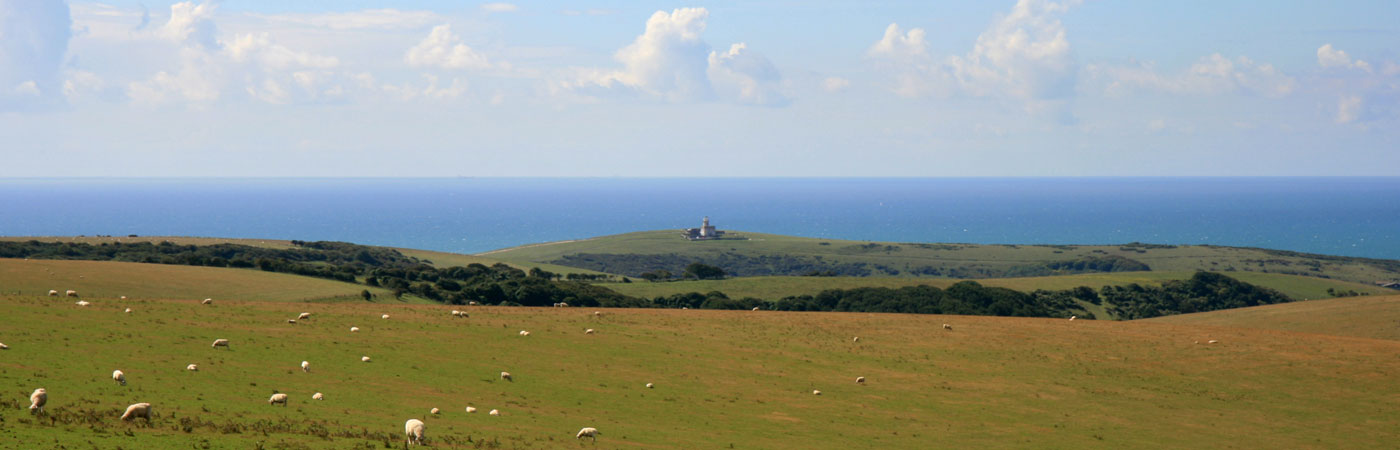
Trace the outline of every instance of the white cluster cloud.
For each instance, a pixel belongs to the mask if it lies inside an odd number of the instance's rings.
[[[404,57],[404,61],[413,67],[435,67],[447,69],[485,69],[493,67],[492,63],[483,55],[462,42],[461,38],[451,32],[450,25],[444,24],[433,28],[427,37],[416,45],[408,50]]]
[[[1132,66],[1090,65],[1086,70],[1103,91],[1110,95],[1124,95],[1139,91],[1150,91],[1181,95],[1216,95],[1230,93],[1243,93],[1268,97],[1281,97],[1292,93],[1297,87],[1297,80],[1281,72],[1270,64],[1257,62],[1243,56],[1231,59],[1217,53],[1202,58],[1185,70],[1175,74],[1163,74],[1152,65],[1144,63]]]
[[[500,2],[484,3],[479,7],[484,11],[491,13],[499,13],[514,12],[518,10],[518,8],[515,4]]]
[[[562,83],[561,89],[586,95],[602,95],[608,93],[643,94],[673,101],[711,100],[721,96],[742,103],[765,105],[784,105],[789,101],[780,91],[782,80],[780,72],[764,57],[748,50],[745,43],[735,43],[725,52],[711,51],[710,46],[702,39],[709,13],[705,8],[679,8],[671,12],[657,11],[647,21],[644,32],[630,44],[616,52],[615,57],[625,67],[621,70],[577,69],[571,79]]]
[[[1369,72],[1373,71],[1370,64],[1360,59],[1354,60],[1344,51],[1333,48],[1331,44],[1325,44],[1317,49],[1317,57],[1319,65],[1324,68],[1351,68]]]
[[[71,36],[71,17],[67,4],[58,0],[0,0],[0,111],[33,109],[51,107],[61,100],[61,71]]]
[[[1328,73],[1330,83],[1323,83],[1322,90],[1337,97],[1334,119],[1337,124],[1358,124],[1364,126],[1376,121],[1400,117],[1400,109],[1395,105],[1400,104],[1400,66],[1387,61],[1378,72],[1368,61],[1353,58],[1344,51],[1326,43],[1317,49],[1317,64]]]
[[[211,49],[218,48],[217,34],[218,32],[213,20],[217,7],[216,3],[203,3],[197,4],[188,1],[171,5],[171,16],[167,23],[158,30],[157,34],[162,37],[183,44],[192,44]]]

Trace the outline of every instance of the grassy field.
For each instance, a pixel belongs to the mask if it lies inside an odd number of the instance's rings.
[[[1400,279],[1400,263],[1394,261],[1295,254],[1258,249],[1208,246],[1139,247],[1071,245],[1062,246],[892,243],[808,238],[744,232],[730,232],[727,236],[734,238],[710,241],[687,241],[675,231],[664,230],[631,233],[573,241],[517,247],[481,254],[491,258],[514,262],[554,262],[567,255],[589,253],[665,255],[671,253],[700,260],[725,253],[753,257],[768,255],[820,258],[825,262],[879,264],[900,270],[902,275],[921,267],[974,271],[978,269],[1003,269],[1050,261],[1062,261],[1088,257],[1121,256],[1145,263],[1155,271],[1179,272],[1200,270],[1280,273],[1327,277],[1366,284],[1377,281]]]
[[[0,293],[12,295],[44,295],[50,290],[75,290],[85,299],[128,297],[134,299],[201,299],[205,298],[274,301],[322,301],[347,298],[359,300],[361,291],[367,289],[382,299],[393,299],[387,290],[323,279],[245,269],[238,269],[101,261],[0,259]]]
[[[680,293],[720,291],[732,298],[753,297],[770,300],[796,295],[813,295],[828,289],[850,289],[864,287],[898,287],[922,285],[945,287],[962,280],[938,278],[885,277],[741,277],[721,280],[700,280],[665,282],[600,283],[600,285],[627,295],[650,298]],[[1163,281],[1188,279],[1195,272],[1180,272],[1152,271],[1084,274],[1044,277],[1006,278],[979,279],[974,280],[986,286],[1003,287],[1025,292],[1041,289],[1050,290],[1062,290],[1082,286],[1088,286],[1096,289],[1105,286],[1121,286],[1134,283],[1144,285],[1160,285]],[[1375,295],[1396,294],[1396,291],[1372,285],[1292,275],[1250,272],[1231,272],[1226,274],[1249,283],[1274,289],[1298,300],[1330,297],[1325,293],[1328,288],[1339,290],[1350,290]]]
[[[1161,317],[1144,320],[1148,322],[1225,327],[1241,327],[1394,340],[1400,341],[1400,296],[1367,296],[1321,300]]]
[[[562,274],[578,273],[585,274],[603,274],[602,272],[544,263],[531,263],[509,262],[476,255],[472,255],[416,249],[394,248],[404,255],[431,262],[433,266],[443,268],[457,266],[467,266],[474,263],[489,266],[499,263],[504,263],[513,267],[526,271],[537,267],[546,271]]]
[[[0,241],[10,241],[23,242],[27,241],[81,243],[96,245],[104,243],[136,243],[143,242],[158,243],[167,241],[179,245],[199,245],[234,244],[277,249],[286,249],[294,247],[289,240],[240,238],[194,237],[174,236],[139,236],[135,237],[123,236],[0,236]]]
[[[1400,436],[1400,406],[1393,383],[1400,374],[1400,342],[1162,323],[871,314],[648,310],[605,310],[600,318],[585,309],[470,307],[470,319],[452,319],[445,307],[362,303],[223,302],[201,307],[196,301],[144,300],[101,302],[85,308],[45,297],[4,295],[0,297],[0,340],[11,348],[0,352],[0,443],[26,443],[26,448],[393,448],[401,446],[404,420],[424,418],[430,443],[437,448],[912,448],[946,447],[1129,448],[1139,447],[1390,448]],[[150,426],[117,420],[126,404],[150,401],[158,416]],[[34,418],[26,410],[28,393],[39,386],[49,390],[48,416]],[[576,443],[572,434],[586,425],[603,431],[597,445]],[[291,395],[286,408],[266,404],[274,390]],[[125,370],[130,385],[118,386],[108,378],[113,369]],[[229,351],[209,348],[215,338],[231,339]],[[285,319],[309,311],[313,318],[291,326]],[[310,374],[297,369],[301,360],[312,362]],[[500,371],[512,372],[514,382],[500,381]],[[314,392],[325,393],[325,401],[309,400]],[[1220,345],[1192,344],[1218,338]]]

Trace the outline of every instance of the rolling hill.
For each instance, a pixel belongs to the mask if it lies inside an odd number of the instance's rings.
[[[1147,322],[1187,325],[1252,328],[1393,340],[1400,341],[1400,295],[1341,298],[1300,302],[1160,317],[1143,320]]]
[[[293,302],[359,299],[361,291],[368,290],[380,298],[394,300],[387,290],[324,279],[255,270],[103,261],[0,259],[0,293],[11,295],[43,295],[50,290],[75,290],[85,299],[128,297],[132,299],[201,299],[205,298]]]

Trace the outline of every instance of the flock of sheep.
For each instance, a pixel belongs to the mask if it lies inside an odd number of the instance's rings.
[[[406,445],[423,444],[425,425],[420,419],[409,419],[405,424]],[[152,416],[152,404],[143,402],[133,404],[127,407],[120,418],[124,421],[130,421],[141,417],[149,422]],[[45,414],[44,408],[48,400],[47,390],[39,387],[30,396],[31,404],[29,408],[31,414]],[[288,406],[289,394],[277,392],[268,399],[269,405]],[[576,435],[577,439],[589,438],[596,442],[596,436],[601,433],[594,427],[583,427]],[[127,386],[127,379],[123,370],[113,370],[111,377],[119,386]],[[213,341],[211,348],[230,348],[230,340],[221,338]],[[304,312],[294,319],[289,319],[288,323],[293,324],[310,319],[311,313]],[[470,317],[466,311],[452,310],[451,315],[455,317]],[[302,361],[300,366],[303,372],[311,372],[310,361]],[[499,374],[502,380],[513,381],[512,374],[503,371]],[[188,364],[185,370],[193,372],[198,371],[198,364]],[[324,396],[320,391],[311,396],[313,400],[323,400]],[[67,290],[66,297],[78,297],[77,291]],[[491,416],[500,416],[500,410],[493,409],[487,413]],[[476,407],[468,406],[464,409],[468,413],[476,413]],[[200,303],[204,305],[212,305],[213,299],[207,298]],[[432,408],[429,413],[437,416],[440,412],[439,408]],[[76,304],[80,306],[89,306],[90,302],[80,300]],[[49,290],[49,296],[58,296],[58,290]],[[362,356],[361,362],[372,362],[369,356]],[[519,336],[530,336],[529,331],[521,330]],[[585,334],[595,334],[595,329],[586,329]],[[359,327],[351,327],[350,332],[359,332]],[[389,314],[382,314],[381,319],[389,319]],[[0,350],[9,348],[4,344],[0,343]],[[594,311],[595,317],[601,317],[601,312]],[[653,388],[653,383],[647,383],[646,388]],[[132,309],[126,308],[124,313],[131,313]],[[557,304],[557,308],[568,304]],[[121,295],[122,301],[127,298]]]

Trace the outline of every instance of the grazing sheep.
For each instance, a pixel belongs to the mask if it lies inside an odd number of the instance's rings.
[[[118,298],[121,300],[127,300],[127,297],[123,295]]]
[[[492,409],[488,414],[492,416],[499,416],[500,414],[500,412],[496,409]]]
[[[751,310],[754,311],[759,311],[760,309],[759,307],[755,307]]]
[[[198,371],[198,367],[197,364],[188,364],[186,368],[187,371]]]
[[[440,413],[440,409],[435,407],[430,410],[430,414],[436,415]]]
[[[58,291],[56,290],[50,290],[48,294],[50,296],[58,296]]]
[[[287,323],[288,322],[290,324],[296,324],[297,322],[297,320],[295,319],[288,319]]]
[[[76,305],[85,307],[90,305],[90,302],[79,300],[81,301],[79,301],[75,303]]]
[[[132,309],[130,308],[125,308],[124,312],[129,314],[130,313],[132,312]]]
[[[530,334],[530,332],[523,330],[522,329],[519,333],[520,336],[529,336]]]
[[[654,388],[654,384],[652,383],[646,383],[645,387],[649,389],[650,389]]]
[[[230,348],[228,339],[217,339],[213,342],[212,347],[215,348],[221,347]]]
[[[512,381],[513,383],[513,378],[511,374],[508,372],[504,372],[504,371],[500,373],[500,378],[507,381]]]
[[[1076,320],[1077,316],[1073,316],[1073,315],[1067,320],[1072,321]]]
[[[595,334],[595,330],[590,328],[585,330],[585,334]]]
[[[390,316],[388,314],[384,314],[380,317],[383,319],[388,319]]]
[[[946,330],[951,330],[952,328],[950,324],[945,323],[941,326]]]
[[[1209,344],[1215,344],[1219,342],[1218,340],[1210,340],[1206,343]]]
[[[310,368],[309,370],[310,365],[308,361],[302,361],[301,363],[301,367],[304,373],[305,372],[309,372]]]
[[[601,317],[602,314],[601,311],[596,311],[592,314],[596,317]]]
[[[853,340],[853,342],[858,343],[860,339],[859,337],[854,337]]]
[[[596,428],[590,427],[584,427],[576,434],[576,439],[582,439],[583,437],[587,437],[591,438],[596,443],[596,435],[600,433]]]
[[[65,294],[68,297],[78,297],[78,295],[77,291],[73,290],[67,290]]]
[[[125,386],[127,383],[126,378],[121,370],[115,370],[112,374],[112,379],[121,386]]]
[[[814,390],[811,392],[815,395],[820,395],[822,394],[820,390]]]
[[[350,329],[350,332],[358,332],[359,330],[359,328],[357,327],[353,327],[353,325]]]
[[[7,350],[9,347],[3,343],[0,343],[0,350]]]
[[[474,301],[471,301],[467,304],[470,306],[474,306],[478,305],[478,302]]]
[[[44,412],[44,407],[47,401],[47,394],[45,388],[38,388],[30,395],[31,404],[29,408],[31,414],[40,413]]]
[[[206,298],[200,303],[204,305],[208,305],[212,304],[212,298]]]
[[[281,404],[286,408],[288,401],[288,395],[284,393],[274,393],[269,399],[269,404],[272,405]]]
[[[861,376],[859,377],[857,377],[856,382],[859,384],[864,384],[866,380],[865,377]]]
[[[467,406],[464,410],[468,413],[474,413],[478,410],[476,408],[471,406]]]
[[[313,394],[312,399],[315,400],[323,400],[324,398],[323,394],[319,392],[317,392]]]
[[[309,319],[311,315],[309,312],[302,312],[297,318],[297,320],[302,320]]]
[[[139,417],[145,418],[149,423],[152,412],[152,408],[150,403],[138,403],[128,406],[120,419],[124,421],[129,421]]]
[[[417,419],[409,419],[405,425],[405,430],[407,441],[407,445],[422,445],[422,442],[424,434],[424,423]]]
[[[361,361],[366,363],[371,362],[371,358],[367,356],[362,356]]]

